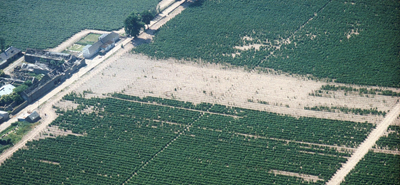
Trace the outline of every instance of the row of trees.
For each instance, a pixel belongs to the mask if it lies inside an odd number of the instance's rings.
[[[364,88],[356,88],[344,86],[338,85],[339,86],[333,85],[324,85],[319,89],[329,91],[336,91],[341,90],[347,92],[351,92],[351,91],[355,92],[359,92],[360,95],[363,94],[381,95],[388,96],[400,96],[400,93],[395,92],[391,90],[385,90],[373,88],[368,88],[370,89]],[[323,92],[318,92],[321,93]]]
[[[369,115],[367,114],[376,115],[380,115],[385,116],[386,114],[386,112],[384,111],[380,111],[376,108],[365,109],[357,108],[339,107],[334,106],[330,107],[326,106],[316,106],[312,107],[304,107],[305,110],[321,111],[330,112],[334,112],[338,111],[347,114],[351,113],[361,115]]]
[[[141,30],[145,28],[145,25],[148,25],[152,19],[154,19],[156,13],[153,11],[143,11],[143,12],[139,14],[134,12],[129,15],[125,20],[124,23],[125,33],[131,36],[138,36]]]

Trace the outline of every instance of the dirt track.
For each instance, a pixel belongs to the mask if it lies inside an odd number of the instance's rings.
[[[327,183],[329,185],[337,185],[341,183],[347,175],[368,152],[376,142],[385,132],[388,128],[391,123],[395,120],[400,113],[400,103],[397,103],[396,105],[385,118],[382,122],[378,124],[376,128],[371,132],[367,138],[357,149],[353,154],[347,161],[335,174]]]

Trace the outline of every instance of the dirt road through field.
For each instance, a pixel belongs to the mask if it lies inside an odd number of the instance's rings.
[[[376,128],[371,132],[367,138],[356,150],[353,154],[348,160],[335,174],[327,183],[327,185],[339,185],[350,172],[357,164],[368,152],[376,142],[385,132],[388,128],[391,123],[395,120],[400,113],[400,103],[397,103],[396,105],[385,118],[381,123],[377,124]]]

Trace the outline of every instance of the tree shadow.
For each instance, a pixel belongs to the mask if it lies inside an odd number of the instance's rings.
[[[143,44],[147,44],[151,42],[151,39],[136,38],[135,37],[132,41],[133,46],[135,46],[135,47],[140,45]]]
[[[189,7],[198,7],[202,6],[202,5],[204,2],[204,0],[191,0],[195,2],[191,3]]]

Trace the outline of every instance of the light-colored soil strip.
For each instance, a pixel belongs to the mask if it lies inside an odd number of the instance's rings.
[[[378,139],[386,132],[389,126],[392,122],[396,120],[397,117],[400,113],[400,103],[397,103],[395,107],[387,114],[385,118],[381,123],[377,124],[377,127],[372,131],[364,142],[360,145],[359,146],[353,154],[348,160],[334,175],[327,183],[329,185],[338,185],[343,181],[346,176],[368,152],[375,144]]]
[[[49,161],[45,160],[39,160],[39,161],[44,163],[56,165],[60,165],[60,163],[56,162]]]
[[[371,149],[373,152],[378,153],[382,153],[396,155],[400,155],[400,151],[398,150],[393,150],[379,149]]]
[[[276,175],[283,175],[287,176],[298,177],[304,179],[306,181],[311,182],[309,181],[315,182],[319,181],[323,181],[325,180],[321,179],[317,176],[305,174],[296,173],[292,172],[276,170],[272,170],[268,172],[270,173],[274,173]]]

